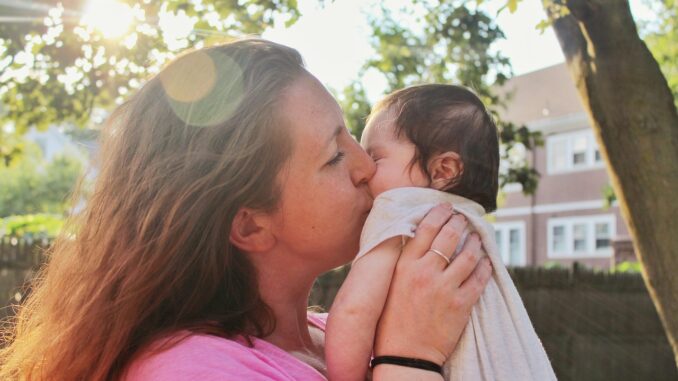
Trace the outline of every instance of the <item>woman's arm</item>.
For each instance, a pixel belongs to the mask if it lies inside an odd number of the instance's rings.
[[[483,255],[479,238],[473,233],[467,240],[461,252],[448,267],[438,255],[427,251],[433,247],[448,255],[452,254],[466,226],[465,218],[458,215],[452,216],[452,205],[442,205],[433,209],[418,226],[415,237],[408,242],[399,258],[390,287],[387,300],[377,328],[374,352],[375,356],[389,355],[418,358],[431,361],[441,365],[452,353],[468,321],[472,307],[479,298],[491,276],[491,266],[488,259],[481,259]],[[439,380],[443,378],[434,372],[391,365],[379,365],[374,370],[373,381],[388,380],[393,381],[419,379]]]
[[[370,358],[372,351],[377,323],[385,304],[390,283],[401,248],[401,237],[395,237],[384,242],[358,260],[354,262],[348,275],[340,289],[333,303],[328,319],[326,334],[326,358],[328,370],[329,380],[356,381],[364,381],[366,375]]]

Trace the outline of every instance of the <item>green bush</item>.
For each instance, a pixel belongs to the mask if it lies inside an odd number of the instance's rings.
[[[55,237],[62,228],[64,223],[64,217],[60,215],[50,214],[32,214],[28,215],[17,215],[4,218],[0,218],[0,237],[7,236],[21,237],[30,241],[46,239],[50,240]]]
[[[639,262],[632,262],[626,261],[618,264],[611,270],[612,272],[635,273],[640,273],[642,270],[642,264]]]
[[[34,145],[26,145],[26,151],[20,160],[16,160],[8,167],[0,165],[0,218],[18,215],[47,214],[64,214],[70,209],[70,195],[76,183],[84,168],[82,161],[74,156],[64,155],[57,156],[49,162],[43,159],[41,151]]]

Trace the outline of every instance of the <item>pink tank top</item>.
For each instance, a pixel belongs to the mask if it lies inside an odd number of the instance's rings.
[[[124,377],[124,381],[179,381],[190,380],[213,381],[237,380],[260,381],[288,381],[293,380],[328,381],[320,372],[280,348],[261,339],[253,338],[254,347],[249,348],[243,340],[231,340],[203,334],[194,334],[165,351],[147,356],[142,356],[132,363]],[[308,322],[324,331],[327,315],[308,312]]]

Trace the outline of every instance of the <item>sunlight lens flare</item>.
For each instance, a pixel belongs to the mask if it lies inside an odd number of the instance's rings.
[[[222,123],[232,117],[244,96],[244,81],[242,69],[232,58],[217,51],[198,51],[186,55],[178,59],[171,64],[159,75],[166,97],[177,117],[188,125],[199,127],[213,126]]]
[[[134,19],[134,15],[133,11],[128,5],[112,0],[90,0],[88,4],[82,19],[82,23],[100,31],[105,38],[115,38],[121,36],[128,31]]]

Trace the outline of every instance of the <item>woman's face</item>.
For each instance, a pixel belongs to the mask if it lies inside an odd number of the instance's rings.
[[[273,231],[279,248],[301,260],[305,267],[314,265],[316,271],[322,272],[346,263],[356,255],[361,231],[372,204],[372,199],[368,191],[367,183],[374,173],[375,167],[372,160],[349,133],[344,123],[343,114],[338,104],[317,79],[311,76],[303,76],[284,92],[282,103],[283,124],[289,131],[293,146],[290,160],[280,174],[282,192],[279,209],[274,213]]]

